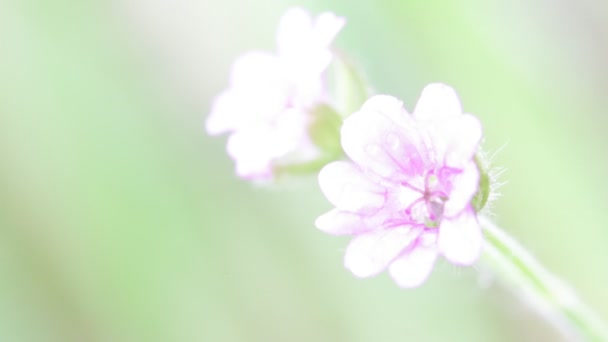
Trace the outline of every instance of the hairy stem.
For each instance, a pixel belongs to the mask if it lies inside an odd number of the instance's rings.
[[[549,321],[570,338],[574,337],[586,341],[608,341],[608,329],[589,307],[583,304],[572,289],[542,266],[538,261],[517,242],[488,219],[482,216],[480,222],[484,230],[486,243],[484,254],[485,261],[511,285],[522,293],[530,302],[531,306],[539,310]]]

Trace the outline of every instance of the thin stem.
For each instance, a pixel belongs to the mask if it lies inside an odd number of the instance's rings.
[[[516,241],[508,235],[487,218],[481,216],[480,221],[485,233],[486,246],[484,252],[485,260],[512,285],[516,288],[520,289],[533,306],[538,309],[552,323],[565,334],[571,337],[575,336],[585,341],[608,341],[608,330],[596,314],[578,298],[572,289],[542,266],[539,262]]]

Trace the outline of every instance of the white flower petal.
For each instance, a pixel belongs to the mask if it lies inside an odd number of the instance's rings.
[[[318,15],[315,21],[313,30],[314,38],[317,43],[319,47],[329,47],[331,43],[334,39],[340,30],[345,26],[346,20],[342,17],[338,17],[333,13],[329,12],[325,12]]]
[[[280,22],[277,37],[277,44],[279,53],[284,63],[285,71],[292,79],[297,80],[304,79],[307,77],[319,75],[326,69],[331,61],[333,54],[329,48],[331,43],[344,24],[346,20],[328,12],[323,13],[313,20],[308,12],[300,8],[292,8],[285,13]]]
[[[413,177],[422,173],[426,162],[424,158],[426,147],[421,143],[416,126],[412,119],[402,107],[400,101],[391,96],[379,95],[371,98],[362,106],[361,110],[351,115],[345,120],[341,130],[341,142],[344,150],[349,157],[361,167],[371,171],[378,175],[387,179],[391,179],[395,182]]]
[[[378,227],[370,227],[369,217],[362,216],[354,213],[343,211],[338,209],[334,209],[318,217],[315,224],[318,229],[326,233],[334,235],[353,235],[362,233],[376,228]]]
[[[376,95],[369,98],[362,106],[360,112],[369,112],[385,116],[397,124],[404,126],[410,125],[411,121],[406,121],[409,115],[403,106],[403,102],[395,97],[388,95]]]
[[[294,151],[298,146],[302,146],[304,142],[308,139],[309,113],[305,111],[294,108],[290,108],[283,111],[276,119],[273,126],[277,139],[278,139],[276,143],[283,147],[285,151]]]
[[[294,66],[287,69],[286,74],[289,77],[293,91],[289,100],[289,104],[294,107],[309,110],[325,100],[326,94],[326,90],[323,71],[316,67],[312,71],[299,62],[294,64]]]
[[[468,208],[455,218],[446,218],[440,223],[438,242],[438,247],[441,254],[452,263],[460,265],[470,265],[477,261],[481,253],[483,236],[480,225],[472,208]]]
[[[257,123],[273,119],[281,113],[287,100],[289,85],[280,76],[279,64],[276,57],[267,53],[259,52],[251,52],[238,58],[233,65],[232,70],[230,87],[216,97],[213,103],[211,112],[206,121],[206,128],[209,134],[215,135],[248,127]]]
[[[407,226],[403,226],[385,230],[383,229],[361,234],[355,237],[350,243],[346,251],[344,263],[346,268],[350,270],[355,275],[359,277],[367,277],[375,275],[385,269],[387,265],[397,257],[419,234],[419,230]]]
[[[455,91],[449,86],[442,84],[431,84],[424,89],[414,112],[414,117],[419,121],[420,127],[424,130],[426,138],[431,142],[435,155],[434,160],[444,163],[452,167],[461,167],[475,155],[482,136],[482,127],[480,121],[470,114],[463,114],[460,101]]]
[[[370,181],[357,166],[350,162],[336,161],[325,166],[320,172],[318,178],[320,187],[323,192],[330,202],[340,209],[348,211],[365,213],[364,212],[377,211],[385,202],[384,189],[380,186]]]
[[[280,59],[275,55],[268,52],[260,51],[252,51],[238,57],[232,65],[230,77],[230,85],[232,87],[254,91],[270,87],[275,87],[283,82],[283,78],[280,63]]]
[[[475,162],[471,158],[462,171],[462,172],[454,177],[451,191],[449,195],[449,200],[445,202],[444,211],[446,216],[455,216],[464,210],[470,203],[473,197],[477,192],[479,188],[479,181],[480,175],[479,170]]]
[[[245,108],[240,100],[233,91],[228,90],[219,94],[215,99],[212,106],[211,112],[206,120],[205,125],[207,132],[211,135],[216,135],[235,130],[241,123],[242,116],[247,112],[247,108]]]
[[[454,89],[444,84],[438,83],[428,85],[424,88],[415,108],[413,115],[420,120],[442,121],[451,118],[459,116],[462,114],[462,107],[459,99]]]
[[[276,133],[271,126],[260,124],[240,130],[232,134],[228,139],[227,148],[228,154],[236,161],[236,170],[238,175],[245,178],[263,178],[268,177],[271,173],[273,159],[277,158],[288,152],[286,148],[277,137]]]
[[[437,251],[433,248],[420,245],[414,247],[411,251],[405,253],[391,263],[389,267],[389,272],[392,278],[400,287],[407,288],[417,287],[424,283],[430,274],[433,268],[438,255]]]
[[[280,55],[287,55],[291,54],[295,51],[300,51],[302,44],[309,46],[309,44],[313,27],[313,22],[310,13],[302,8],[296,7],[290,9],[284,13],[279,22],[277,33],[277,46]]]
[[[445,162],[452,167],[460,167],[472,159],[476,153],[480,142],[482,138],[482,127],[480,121],[472,115],[468,114],[464,114],[456,120],[449,122],[449,125],[441,126],[444,129],[439,132],[444,137],[446,145],[445,150]]]

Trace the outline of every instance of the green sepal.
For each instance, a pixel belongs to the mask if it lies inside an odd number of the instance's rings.
[[[340,138],[340,130],[343,121],[341,117],[331,106],[324,104],[319,104],[311,113],[312,120],[308,128],[309,136],[313,143],[321,150],[322,154],[327,155],[334,156],[342,154],[342,150]]]
[[[342,54],[336,53],[332,65],[332,81],[331,91],[333,95],[334,103],[338,112],[342,117],[346,117],[359,110],[364,102],[368,99],[370,92],[368,85],[364,78],[354,65]]]
[[[471,204],[476,212],[480,212],[484,208],[488,201],[490,194],[490,178],[487,172],[483,166],[478,157],[475,157],[475,162],[478,168],[480,174],[478,190],[472,199]]]
[[[340,135],[340,130],[343,120],[341,116],[330,106],[326,104],[320,104],[310,112],[311,121],[308,127],[308,133],[311,140],[319,149],[319,155],[316,159],[308,161],[295,163],[279,163],[274,166],[273,173],[277,179],[287,176],[299,176],[318,173],[325,165],[331,162],[342,158],[344,154],[341,146]]]

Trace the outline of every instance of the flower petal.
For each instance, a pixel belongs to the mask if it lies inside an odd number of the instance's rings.
[[[382,115],[386,116],[397,123],[405,125],[404,120],[406,117],[407,112],[403,107],[403,102],[395,97],[388,95],[376,95],[369,98],[362,106],[360,111],[365,112],[371,112],[378,115]]]
[[[329,46],[346,21],[330,12],[321,13],[314,21],[308,12],[300,8],[292,8],[285,13],[280,22],[277,37],[278,52],[281,57],[285,71],[293,80],[300,80],[320,75],[328,66],[333,56]]]
[[[367,277],[372,276],[380,272],[412,242],[419,235],[419,230],[415,229],[410,226],[402,226],[386,230],[381,229],[359,235],[353,238],[346,251],[344,263],[346,268],[350,270],[355,275],[359,277]]]
[[[480,121],[470,114],[463,114],[460,101],[455,91],[449,86],[442,84],[431,84],[424,89],[414,111],[414,116],[419,122],[421,127],[427,134],[426,139],[432,142],[435,154],[435,160],[446,164],[452,167],[462,167],[476,152],[482,136],[482,127]]]
[[[459,98],[454,89],[444,84],[439,83],[435,83],[426,86],[423,90],[414,110],[414,117],[420,120],[441,121],[462,115],[462,107]]]
[[[276,56],[262,52],[250,52],[238,58],[232,66],[230,88],[218,95],[213,103],[211,112],[206,121],[206,129],[209,134],[215,135],[248,127],[257,122],[271,120],[281,113],[287,101],[289,86],[280,74],[280,64]]]
[[[228,132],[234,130],[239,126],[241,117],[248,110],[242,104],[242,103],[234,91],[227,90],[219,94],[215,99],[213,103],[211,113],[207,118],[205,124],[205,128],[210,135],[216,135]]]
[[[441,126],[443,128],[440,132],[443,136],[446,144],[445,149],[445,162],[452,167],[460,167],[473,158],[477,151],[480,142],[482,138],[482,127],[480,121],[472,115],[468,114],[462,114],[458,119]]]
[[[320,172],[318,177],[320,188],[330,202],[340,209],[355,212],[375,212],[384,204],[385,198],[384,194],[385,190],[380,186],[370,181],[357,166],[350,162],[338,161],[326,165]]]
[[[362,233],[377,228],[377,226],[372,225],[373,217],[368,217],[349,212],[344,211],[337,209],[332,209],[332,210],[318,217],[315,224],[318,229],[326,233],[334,235],[353,235]]]
[[[430,274],[433,268],[438,255],[437,251],[431,247],[426,247],[421,245],[417,245],[410,251],[402,255],[390,264],[389,268],[389,272],[392,278],[400,287],[407,288],[417,287],[424,283]]]
[[[277,44],[280,55],[291,54],[295,51],[301,51],[301,44],[309,45],[309,43],[313,27],[313,23],[310,13],[302,8],[296,7],[290,9],[284,13],[279,22],[277,33]]]
[[[266,178],[270,176],[272,171],[272,160],[283,155],[288,151],[287,147],[281,144],[274,129],[268,125],[259,124],[238,131],[232,134],[228,139],[227,148],[228,154],[236,161],[236,171],[239,176],[246,178]]]
[[[308,127],[310,119],[308,112],[297,108],[289,108],[284,110],[277,116],[272,126],[277,140],[276,142],[285,153],[290,152],[303,145],[308,139]]]
[[[446,202],[444,207],[445,215],[449,217],[457,215],[470,205],[472,199],[479,189],[479,181],[480,173],[476,163],[470,159],[469,160],[462,172],[455,176],[451,185],[450,198]]]
[[[345,26],[346,20],[342,17],[337,16],[330,12],[325,12],[318,15],[315,21],[313,31],[314,37],[319,47],[329,47],[331,43],[334,39],[340,30]]]
[[[341,130],[341,142],[344,150],[349,157],[361,167],[371,171],[380,176],[397,182],[422,173],[425,165],[425,147],[421,142],[416,126],[412,119],[403,108],[401,102],[394,97],[382,95],[372,97],[362,106],[361,110],[353,114],[346,119]]]
[[[481,228],[478,222],[474,211],[470,207],[454,218],[445,218],[442,222],[439,229],[438,247],[441,254],[452,263],[460,265],[471,265],[478,259],[481,253],[483,238]]]
[[[279,57],[268,52],[260,51],[252,51],[238,57],[232,65],[230,77],[230,86],[255,92],[261,89],[272,88],[282,84],[283,77]]]

